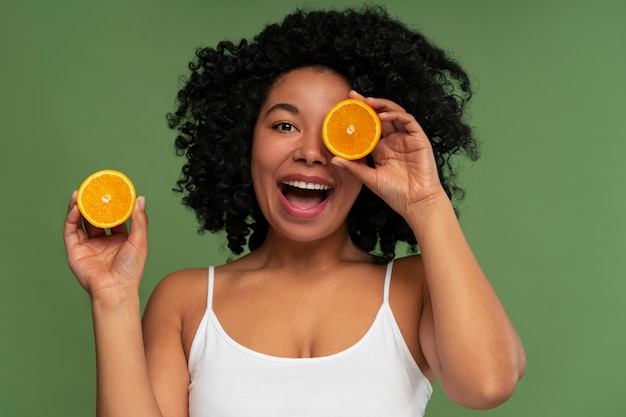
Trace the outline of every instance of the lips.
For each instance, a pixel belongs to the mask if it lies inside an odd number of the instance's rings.
[[[288,204],[294,210],[313,210],[320,207],[328,198],[332,190],[331,186],[320,181],[298,180],[285,180],[280,182],[279,187],[280,191]]]

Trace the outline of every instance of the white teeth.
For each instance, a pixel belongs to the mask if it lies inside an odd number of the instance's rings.
[[[327,185],[323,184],[312,183],[308,183],[304,181],[283,181],[283,184],[289,185],[289,186],[302,189],[315,190],[329,190],[331,187]]]

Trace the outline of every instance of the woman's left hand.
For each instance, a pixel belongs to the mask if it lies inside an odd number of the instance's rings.
[[[333,157],[332,163],[342,166],[361,181],[398,213],[406,218],[408,212],[418,207],[423,203],[434,198],[447,197],[440,182],[431,143],[414,116],[408,113],[399,105],[389,100],[378,98],[366,98],[352,90],[349,97],[363,100],[377,112],[382,123],[382,137],[371,155],[375,165],[372,169],[362,161],[348,161],[338,157]]]

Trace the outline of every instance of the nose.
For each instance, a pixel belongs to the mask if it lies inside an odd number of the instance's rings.
[[[304,162],[308,165],[314,165],[316,164],[327,165],[330,159],[329,151],[324,144],[321,135],[321,129],[320,131],[310,132],[301,136],[300,141],[293,154],[294,160]]]

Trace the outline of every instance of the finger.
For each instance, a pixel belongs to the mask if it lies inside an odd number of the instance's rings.
[[[70,200],[68,208],[68,212],[65,220],[63,232],[66,249],[68,251],[73,247],[82,243],[88,239],[86,234],[82,227],[82,216],[76,204],[76,192],[74,192]]]
[[[68,204],[67,212],[69,213],[76,205],[78,190],[74,190],[71,196],[70,200]]]
[[[334,156],[331,160],[331,164],[341,167],[347,171],[369,188],[371,188],[371,186],[375,181],[375,169],[371,168],[361,161],[354,161],[346,160],[340,157]]]
[[[88,223],[83,217],[77,207],[77,196],[78,192],[76,189],[72,194],[68,207],[68,220],[70,220],[70,213],[71,215],[71,221],[75,226],[74,232],[79,233],[80,241],[82,243],[88,238],[94,238],[106,235],[106,230],[98,228]]]
[[[391,100],[386,99],[382,98],[368,97],[363,97],[363,100],[378,113],[385,112],[397,111],[406,112],[406,111],[403,107]]]
[[[131,217],[129,240],[139,251],[145,255],[147,251],[148,218],[145,209],[145,196],[138,196]]]
[[[104,236],[106,236],[106,230],[95,226],[88,222],[87,220],[83,218],[83,228],[85,229],[87,236],[91,239],[98,238]]]
[[[419,136],[420,135],[426,136],[421,126],[417,121],[414,116],[402,110],[397,110],[393,111],[387,111],[379,113],[379,117],[383,125],[383,137],[396,132],[405,132],[411,135]],[[385,127],[387,127],[387,132],[385,132]]]
[[[349,98],[357,99],[363,101],[367,100],[366,99],[366,97],[359,93],[355,90],[351,90],[349,93]]]
[[[112,235],[113,234],[128,234],[128,228],[126,222],[123,223],[110,229]]]

